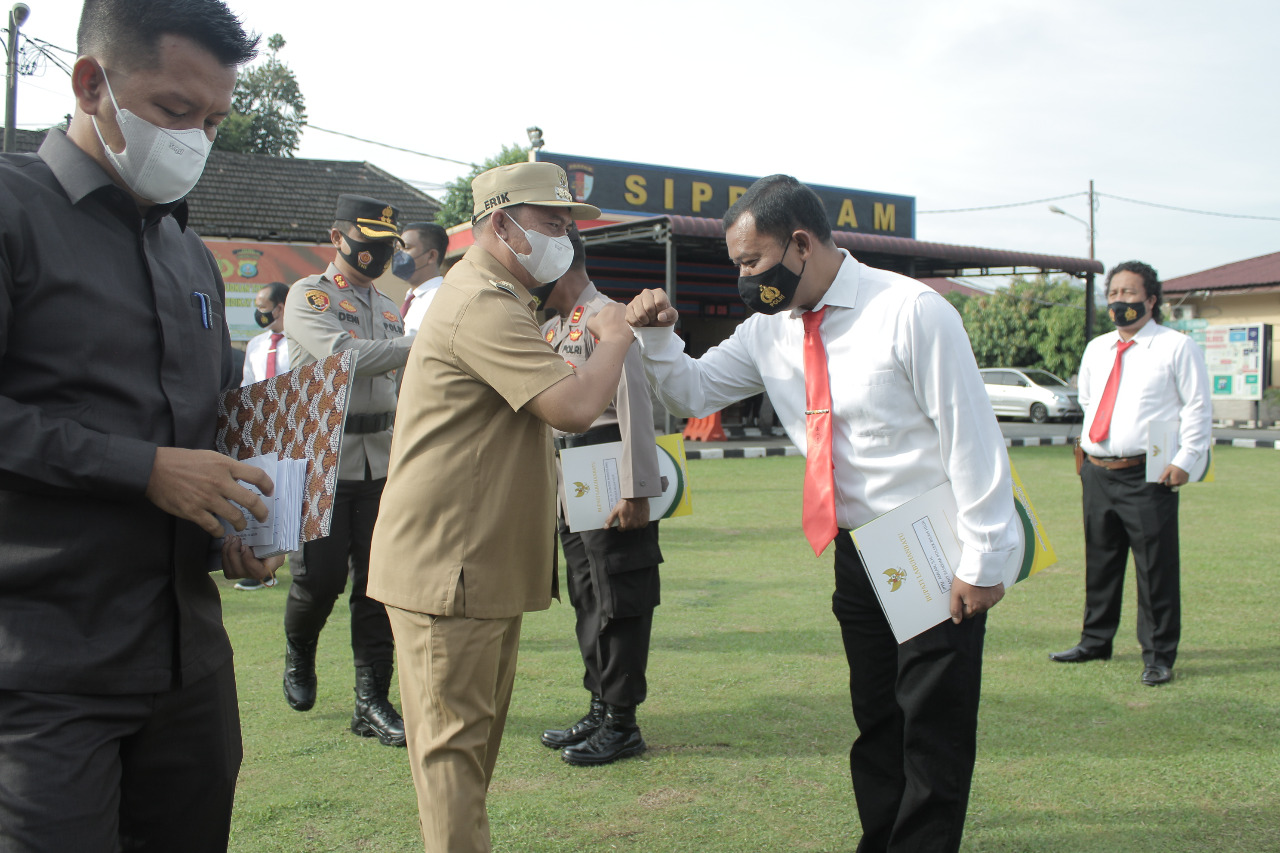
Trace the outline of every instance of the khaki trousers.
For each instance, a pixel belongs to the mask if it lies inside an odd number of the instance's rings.
[[[496,763],[514,682],[522,616],[494,619],[419,614],[388,606],[387,610],[394,633],[409,757],[416,791],[425,853],[487,853],[492,850],[485,801]]]

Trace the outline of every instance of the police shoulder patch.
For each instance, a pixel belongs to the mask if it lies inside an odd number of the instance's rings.
[[[328,310],[329,306],[329,297],[321,290],[316,289],[306,290],[305,297],[311,307],[318,312],[323,312]]]

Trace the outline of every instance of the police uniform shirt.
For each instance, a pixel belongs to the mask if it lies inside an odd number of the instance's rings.
[[[349,349],[356,352],[348,415],[393,414],[396,408],[396,370],[404,366],[415,336],[405,336],[397,305],[374,286],[365,289],[350,283],[332,263],[323,274],[304,278],[291,287],[285,306],[285,326],[292,369]],[[372,479],[385,478],[391,443],[390,429],[369,433],[343,433],[338,476],[339,480],[357,480]]]
[[[625,498],[655,497],[661,495],[657,450],[654,438],[652,403],[642,361],[638,347],[630,347],[627,353],[616,396],[592,425],[592,429],[616,424],[621,434],[622,450],[619,471],[620,497]],[[572,367],[582,365],[591,356],[595,342],[587,327],[588,320],[612,301],[599,292],[593,284],[589,283],[577,299],[577,303],[567,316],[556,316],[543,325],[542,330],[545,339]],[[557,430],[555,435],[565,435]]]
[[[284,373],[291,369],[288,354],[288,343],[285,337],[279,338],[275,353],[270,353],[272,335],[277,333],[268,331],[251,338],[245,347],[245,358],[241,385],[247,385],[268,379],[268,359],[272,357],[276,358],[276,375]]]
[[[219,393],[237,385],[224,313],[224,289],[216,263],[197,235],[186,228],[186,202],[153,206],[142,216],[133,199],[61,131],[52,130],[37,154],[0,155],[0,690],[117,694],[161,692],[205,678],[231,659],[216,583],[208,575],[212,539],[196,525],[163,512],[145,497],[158,446],[212,450]]]
[[[474,245],[446,276],[426,317],[408,364],[401,393],[390,470],[373,539],[368,595],[390,605],[417,613],[484,618],[506,618],[550,606],[555,525],[555,495],[550,428],[523,407],[531,399],[572,373],[572,369],[548,347],[533,316],[534,299],[488,252]]]

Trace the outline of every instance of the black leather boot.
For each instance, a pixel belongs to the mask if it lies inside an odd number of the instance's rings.
[[[368,666],[356,667],[356,702],[351,723],[351,732],[366,737],[377,737],[382,745],[404,747],[406,743],[405,729],[402,717],[390,702],[388,696],[393,665],[389,662],[381,662]]]
[[[315,658],[318,640],[302,640],[286,636],[286,657],[283,684],[284,694],[291,708],[301,712],[310,710],[315,704],[317,683],[315,671]]]
[[[593,694],[591,698],[589,710],[586,714],[570,727],[558,730],[554,729],[544,731],[541,736],[541,741],[545,746],[555,749],[561,749],[578,744],[587,739],[600,727],[605,711],[605,705],[601,697]]]
[[[619,759],[640,754],[647,749],[635,720],[635,706],[625,707],[606,705],[604,718],[600,727],[585,742],[563,749],[562,760],[574,765],[585,766],[608,764]]]

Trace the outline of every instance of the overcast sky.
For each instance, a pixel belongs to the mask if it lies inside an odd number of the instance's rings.
[[[1277,167],[1280,4],[1270,0],[1070,0],[942,0],[765,2],[761,0],[643,0],[637,3],[411,2],[230,0],[251,30],[286,37],[282,57],[297,73],[313,125],[457,160],[479,162],[506,144],[527,143],[526,126],[541,126],[550,152],[748,175],[785,172],[812,183],[915,196],[919,240],[1086,257],[1087,227],[1048,211],[1048,202],[991,211],[929,214],[925,211],[1000,205],[1074,194],[1055,204],[1085,220],[1089,179],[1100,193],[1162,205],[1269,219],[1195,215],[1101,197],[1096,212],[1097,256],[1106,264],[1139,257],[1169,278],[1280,250],[1280,171]],[[462,166],[355,142],[312,129],[305,132],[298,157],[365,160],[431,191],[468,170]],[[58,122],[72,107],[68,77],[51,65],[40,75],[19,80],[18,126],[32,129]],[[73,50],[80,0],[26,0],[33,11],[22,32]]]

